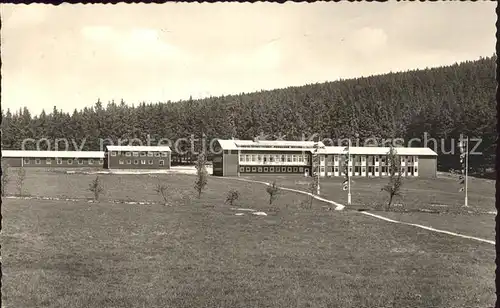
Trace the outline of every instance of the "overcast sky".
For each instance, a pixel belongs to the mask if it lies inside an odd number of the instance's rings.
[[[143,4],[93,5],[1,5],[2,25],[1,33],[2,71],[2,109],[16,109],[26,105],[32,112],[51,111],[54,105],[66,111],[93,105],[99,97],[104,102],[123,99],[128,103],[165,101],[235,93],[269,89],[412,69],[445,65],[492,55],[495,51],[495,2],[394,3],[337,3],[179,4],[147,5]]]

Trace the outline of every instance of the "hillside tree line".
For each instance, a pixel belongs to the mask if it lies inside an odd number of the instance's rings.
[[[1,110],[2,149],[20,149],[22,140],[29,138],[54,140],[59,137],[74,141],[83,148],[74,150],[100,150],[99,138],[112,140],[138,138],[145,142],[148,134],[153,141],[163,138],[174,140],[192,135],[206,134],[207,140],[214,138],[251,139],[258,135],[285,136],[287,140],[299,140],[315,133],[324,138],[352,138],[357,133],[361,142],[367,138],[385,139],[392,138],[423,138],[425,133],[438,141],[439,169],[443,170],[458,167],[458,153],[454,155],[443,153],[452,149],[451,139],[458,141],[460,134],[483,139],[476,151],[484,154],[470,156],[470,165],[473,172],[483,172],[494,167],[494,153],[496,138],[495,64],[497,56],[493,56],[443,67],[394,73],[389,74],[250,93],[170,102],[130,104],[123,101],[104,104],[99,100],[92,106],[66,113],[55,107],[49,113],[45,111],[35,115],[26,108],[15,110]],[[425,146],[414,142],[412,146]],[[445,151],[441,151],[441,141]]]

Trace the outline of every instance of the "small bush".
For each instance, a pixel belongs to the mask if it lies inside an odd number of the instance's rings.
[[[197,175],[194,187],[196,190],[198,194],[198,198],[201,198],[201,194],[207,185],[208,177],[208,173],[206,169],[206,165],[207,161],[206,157],[204,153],[200,153],[197,160],[196,165]]]
[[[238,191],[233,189],[234,190],[230,190],[227,194],[225,202],[227,204],[228,202],[230,206],[233,206],[235,204],[236,200],[238,200],[240,195]]]
[[[2,166],[1,175],[1,195],[4,196],[6,195],[6,188],[9,182],[10,178],[9,176],[10,166],[2,161],[2,163],[1,168]]]
[[[299,208],[304,209],[311,209],[312,207],[313,202],[314,198],[310,195],[299,204]]]
[[[270,205],[277,199],[279,194],[280,194],[280,190],[278,186],[276,185],[276,181],[274,181],[270,187],[269,185],[266,189],[266,191],[269,195],[269,203]]]
[[[166,184],[158,183],[155,188],[155,192],[162,197],[165,206],[166,205],[168,204],[167,195],[168,186]]]
[[[21,167],[22,168],[18,169],[16,187],[17,185],[18,194],[19,196],[23,196],[24,190],[23,191],[24,186],[24,182],[26,177],[26,172],[25,168]]]
[[[94,195],[94,201],[99,201],[100,196],[103,191],[104,193],[104,186],[103,188],[102,183],[100,180],[99,176],[96,176],[96,177],[89,186],[89,191],[91,191]]]
[[[395,196],[401,196],[401,189],[403,182],[401,175],[401,164],[400,159],[397,155],[396,150],[391,146],[390,150],[388,154],[389,174],[389,183],[381,188],[381,191],[387,192],[389,196],[389,199],[385,209],[390,209],[392,203]]]

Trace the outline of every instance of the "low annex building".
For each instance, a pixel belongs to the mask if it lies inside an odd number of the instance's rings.
[[[63,167],[67,168],[74,167],[78,168],[87,167],[98,167],[102,168],[104,164],[104,152],[100,151],[48,151],[26,150],[2,150],[2,161],[13,167]]]
[[[105,152],[105,167],[109,169],[170,169],[171,165],[171,149],[167,146],[107,146]]]
[[[312,175],[312,157],[315,143],[311,141],[285,141],[217,140],[215,147],[215,154],[213,160],[213,175],[220,176],[235,176],[249,174],[295,174]],[[352,147],[348,148],[350,153],[349,170],[350,176],[374,177],[388,176],[388,169],[387,160],[390,147]],[[434,178],[437,174],[437,153],[429,148],[423,147],[416,148],[396,147],[395,150],[401,162],[401,175],[407,177],[419,177]],[[319,169],[320,176],[337,177],[344,176],[344,157],[346,147],[326,146],[321,142],[318,143]]]

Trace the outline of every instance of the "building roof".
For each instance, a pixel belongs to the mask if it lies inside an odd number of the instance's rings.
[[[431,149],[426,147],[395,147],[396,154],[401,155],[407,155],[430,156],[437,156],[437,153]],[[390,147],[350,147],[350,153],[354,155],[386,155],[390,152]],[[319,153],[324,154],[341,154],[345,153],[345,147],[333,146],[328,146],[323,149],[319,149]]]
[[[299,151],[304,150],[309,151],[313,149],[315,142],[311,141],[295,141],[273,140],[227,140],[218,139],[219,144],[223,150],[270,150],[268,151],[277,150]],[[325,147],[323,143],[319,141],[319,147],[323,148]]]
[[[104,152],[100,151],[48,151],[26,150],[2,150],[2,157],[19,158],[95,158],[99,159],[104,158]]]
[[[109,145],[111,146],[106,146],[107,150],[110,151],[146,151],[157,152],[155,151],[162,152],[171,152],[171,150],[169,146],[115,146]]]
[[[219,139],[217,140],[219,144],[223,150],[237,150],[238,148],[236,144],[235,143],[236,140],[225,140]]]
[[[255,141],[249,140],[224,140],[218,139],[219,144],[223,150],[246,150],[279,151],[314,151],[314,141],[293,141],[259,140]],[[395,147],[396,153],[400,155],[436,156],[438,154],[431,149],[426,147]],[[349,148],[352,155],[385,155],[390,152],[390,147],[355,147],[353,146]],[[339,146],[326,146],[321,142],[319,142],[320,147],[317,153],[326,154],[343,154],[345,147]]]

